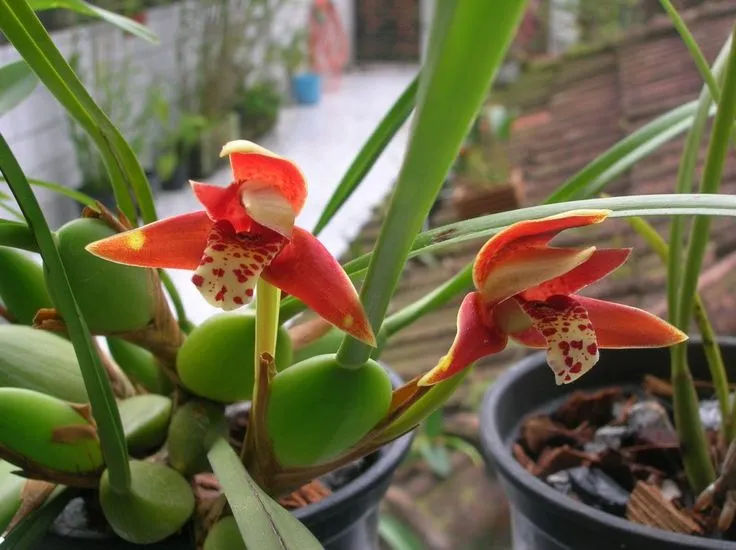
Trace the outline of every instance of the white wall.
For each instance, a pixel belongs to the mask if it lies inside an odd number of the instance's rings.
[[[114,68],[120,68],[122,58],[128,57],[132,64],[130,91],[134,104],[141,105],[147,91],[155,79],[164,83],[168,98],[173,98],[177,89],[176,38],[182,36],[180,30],[179,3],[149,10],[147,25],[159,36],[160,44],[154,45],[133,37],[124,37],[121,32],[107,24],[99,23],[55,32],[51,35],[63,54],[68,57],[74,50],[80,51],[83,67],[91,68],[95,54]],[[39,85],[30,97],[12,111],[0,118],[0,129],[29,177],[56,182],[69,187],[77,187],[81,180],[63,109],[43,85]],[[310,0],[291,0],[291,4],[281,14],[271,30],[279,36],[288,36],[288,30],[305,25],[308,17]],[[76,207],[69,201],[46,191],[38,190],[37,196],[54,228],[75,215]],[[334,0],[350,40],[351,56],[353,50],[354,0]],[[0,66],[20,58],[10,44],[0,45]],[[196,64],[196,43],[193,42],[187,63],[193,70]]]

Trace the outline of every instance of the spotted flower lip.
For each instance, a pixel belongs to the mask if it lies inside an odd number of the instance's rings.
[[[259,277],[301,300],[324,319],[358,339],[375,347],[375,337],[352,283],[338,262],[312,234],[293,223],[306,202],[307,188],[304,176],[295,164],[251,142],[239,140],[224,145],[220,156],[229,156],[234,181],[225,187],[191,181],[193,192],[205,210],[170,217],[87,245],[88,251],[104,259],[123,264],[151,268],[175,268],[195,271],[191,280],[208,303],[225,311],[234,310],[250,302]]]
[[[602,223],[611,212],[606,210],[576,210],[553,216],[513,224],[487,241],[476,257],[472,277],[476,290],[465,297],[458,312],[456,337],[447,355],[419,381],[419,385],[432,385],[447,379],[481,358],[502,351],[510,338],[530,348],[547,348],[547,360],[558,385],[573,382],[591,369],[599,360],[599,349],[663,347],[683,342],[688,337],[672,325],[641,309],[577,295],[580,290],[610,274],[624,263],[630,254],[630,249],[562,248],[547,245],[562,230]]]

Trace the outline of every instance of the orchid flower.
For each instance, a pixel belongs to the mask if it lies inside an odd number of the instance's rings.
[[[87,245],[88,251],[104,259],[123,264],[151,268],[170,268],[194,270],[192,281],[209,304],[226,311],[236,309],[250,302],[258,277],[301,300],[323,318],[358,339],[375,346],[375,337],[352,283],[338,262],[311,233],[294,225],[296,217],[306,201],[307,188],[304,176],[293,163],[253,143],[243,140],[230,142],[223,147],[221,156],[229,156],[234,181],[225,188],[191,181],[192,189],[205,210],[170,217]]]
[[[550,217],[516,223],[495,235],[483,246],[476,258],[473,271],[473,279],[476,290],[465,297],[459,309],[456,337],[447,355],[419,381],[419,385],[432,385],[449,378],[480,358],[502,351],[510,338],[530,348],[547,348],[547,363],[554,372],[557,385],[571,383],[590,370],[598,361],[600,348],[625,348],[664,347],[684,341],[688,337],[676,328],[646,311],[615,303],[576,295],[581,289],[603,278],[624,263],[630,254],[630,249],[562,248],[547,246],[553,237],[565,229],[601,223],[611,212],[606,210],[577,210]]]

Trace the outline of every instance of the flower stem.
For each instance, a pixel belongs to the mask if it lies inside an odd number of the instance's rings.
[[[278,332],[280,289],[259,278],[257,285],[256,294],[256,316],[254,370],[254,381],[249,422],[241,457],[247,460],[247,464],[252,468],[251,473],[262,483],[260,472],[264,463],[269,462],[265,447],[268,443],[266,415],[267,409],[268,390],[271,379],[275,373],[274,359]]]
[[[273,357],[275,353],[279,322],[279,311],[280,289],[268,283],[260,278],[257,284],[256,301],[256,334],[255,359],[259,360],[262,354],[266,353]]]

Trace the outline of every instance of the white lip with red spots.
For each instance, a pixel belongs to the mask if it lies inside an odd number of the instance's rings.
[[[213,228],[208,238],[207,245],[199,265],[191,280],[208,303],[225,311],[230,311],[241,307],[251,301],[256,283],[263,270],[287,243],[286,239],[276,234],[236,234],[228,223],[218,223]]]
[[[529,301],[517,299],[519,304],[532,321],[533,326],[547,341],[547,362],[554,372],[557,385],[570,383],[579,378],[587,372],[598,362],[599,354],[595,331],[586,311],[582,305],[568,296],[554,295],[543,301]]]

